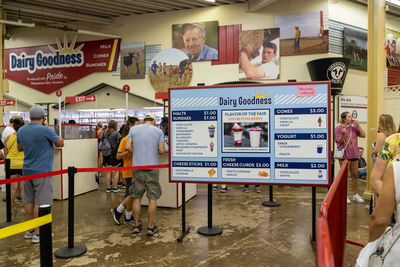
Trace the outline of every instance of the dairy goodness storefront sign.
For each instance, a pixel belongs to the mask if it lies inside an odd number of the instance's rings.
[[[70,43],[64,38],[63,44],[57,39],[56,44],[44,46],[26,47],[22,48],[6,49],[4,58],[6,74],[6,78],[19,83],[48,94],[94,72],[99,72],[114,71],[117,63],[120,47],[121,39],[112,39],[84,42],[76,42],[76,38]]]

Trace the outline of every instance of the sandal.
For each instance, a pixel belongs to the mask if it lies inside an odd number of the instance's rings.
[[[159,231],[157,226],[154,225],[153,228],[149,228],[148,226],[147,231],[146,235],[148,236],[152,236]]]
[[[132,231],[133,234],[139,234],[141,232],[142,228],[142,224],[138,224],[140,225],[134,225]]]

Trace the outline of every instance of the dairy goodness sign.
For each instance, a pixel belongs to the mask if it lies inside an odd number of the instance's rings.
[[[48,94],[94,72],[99,72],[114,71],[117,63],[120,47],[121,39],[113,39],[94,41],[76,43],[76,38],[69,44],[64,36],[64,41],[62,45],[57,38],[57,43],[52,45],[9,49],[5,50],[4,57],[6,74],[6,78],[19,83]]]

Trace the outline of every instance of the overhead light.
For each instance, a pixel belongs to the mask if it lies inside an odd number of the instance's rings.
[[[5,24],[18,26],[29,27],[35,27],[35,23],[25,23],[20,20],[16,21],[2,20],[0,20],[0,23]]]
[[[400,0],[386,0],[386,3],[390,5],[391,4],[392,5],[396,5],[394,6],[400,7]]]
[[[204,0],[207,2],[211,2],[215,3],[215,0]]]
[[[93,35],[98,36],[113,38],[122,38],[118,35],[115,35],[103,33],[90,31],[86,30],[78,29],[77,32],[81,34]]]

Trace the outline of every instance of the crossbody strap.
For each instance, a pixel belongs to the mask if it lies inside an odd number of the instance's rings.
[[[390,251],[393,246],[399,238],[400,236],[400,230],[397,226],[397,230],[394,236],[392,237],[392,241],[389,248],[385,251],[384,251],[380,257],[381,257],[383,260]],[[392,230],[393,232],[394,228],[393,226]]]
[[[350,124],[350,135],[348,140],[344,148],[345,151],[351,139],[352,133],[352,128]]]

